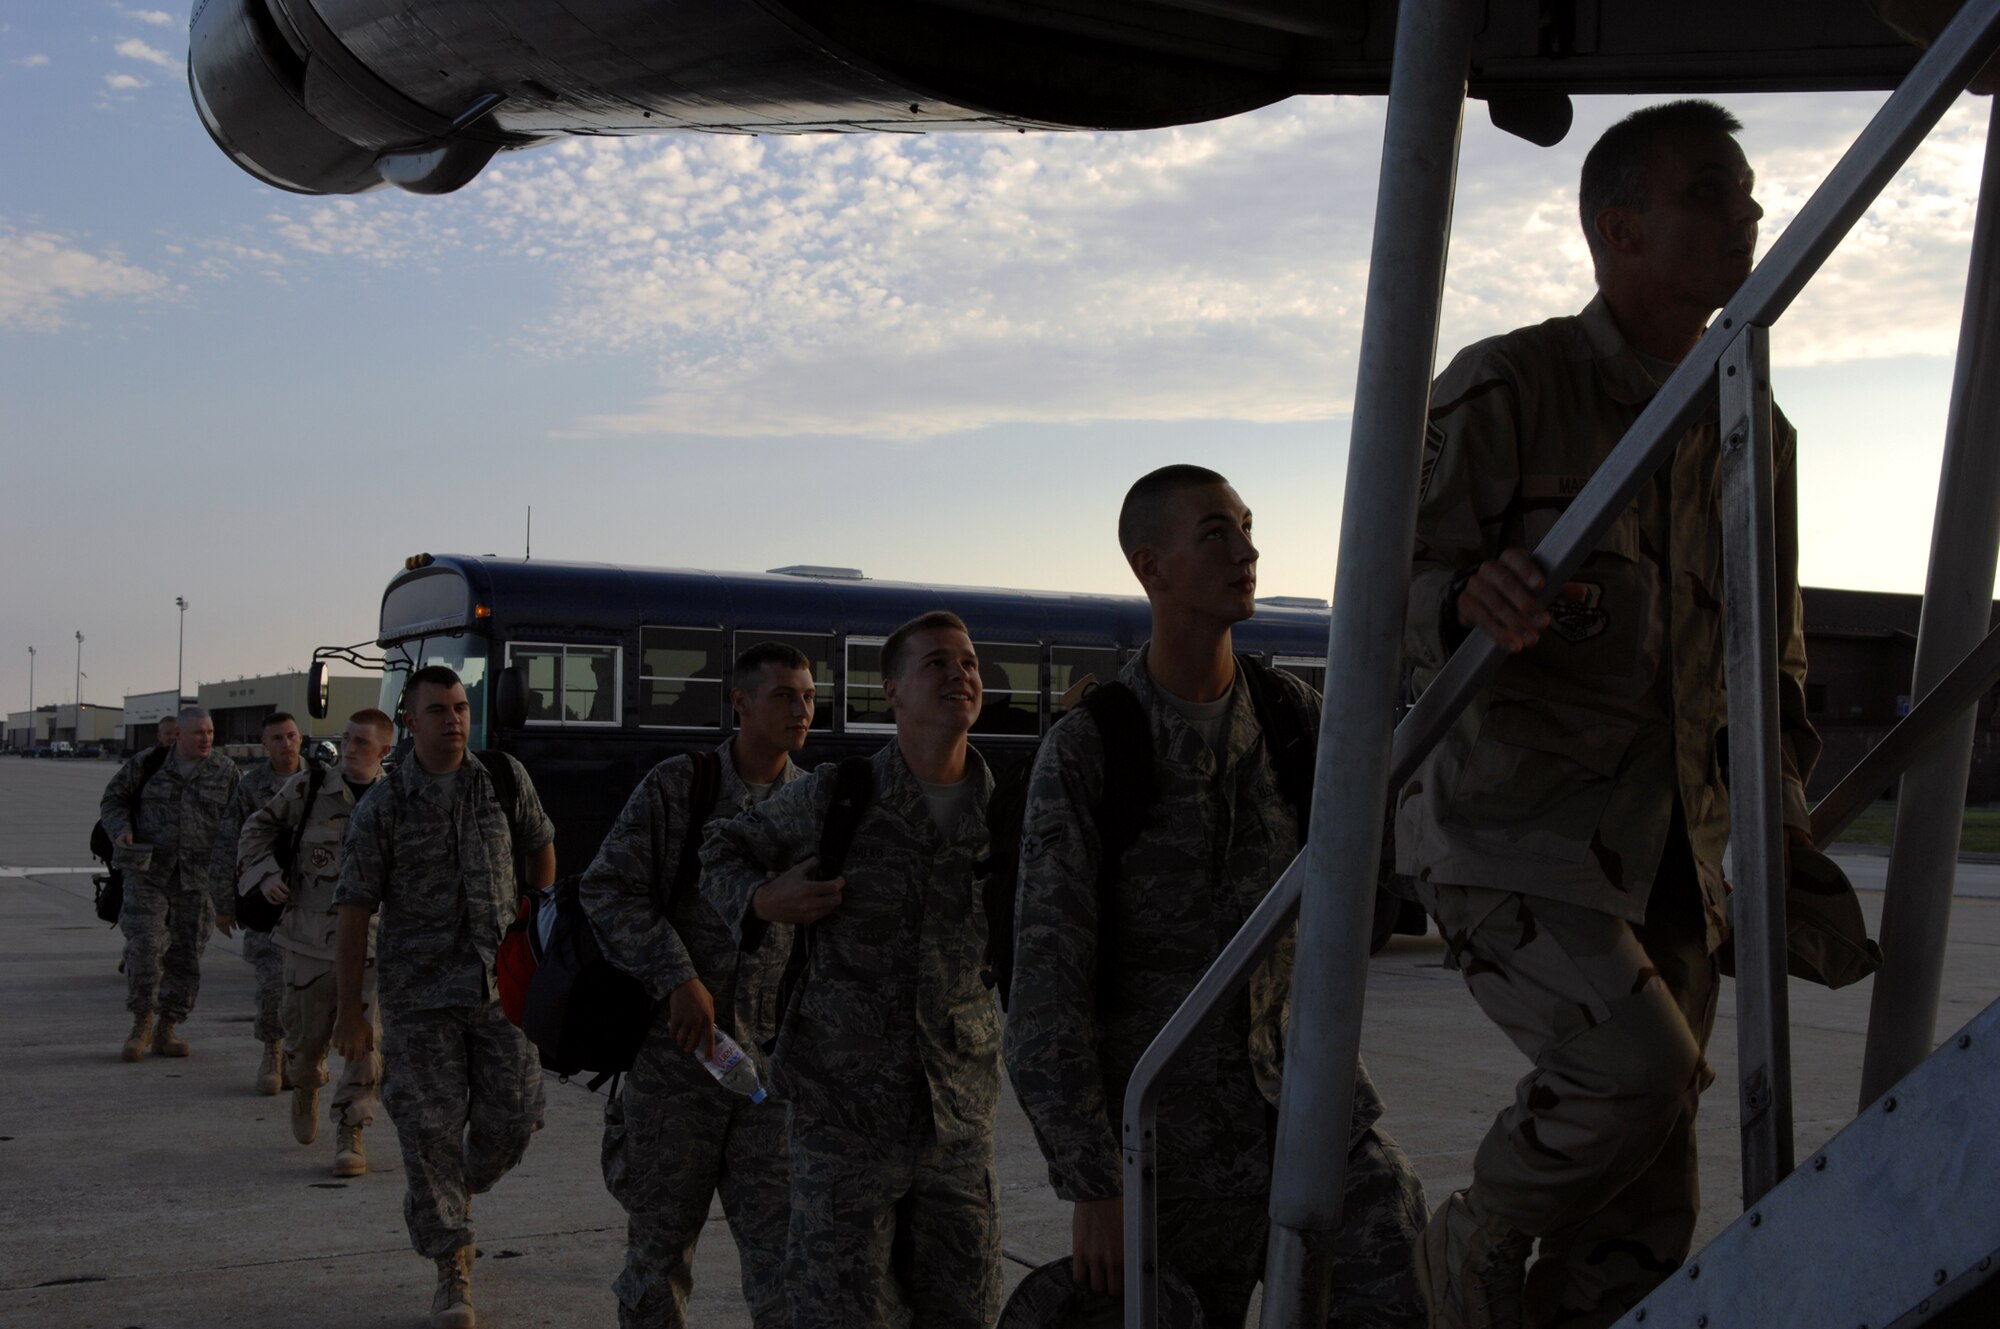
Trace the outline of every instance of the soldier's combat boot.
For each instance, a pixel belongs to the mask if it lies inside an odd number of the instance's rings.
[[[436,1258],[438,1281],[434,1295],[430,1322],[433,1329],[475,1329],[476,1318],[471,1299],[470,1275],[476,1249],[468,1244],[449,1255]]]
[[[175,1034],[175,1022],[162,1018],[155,1025],[151,1047],[154,1053],[168,1057],[187,1057],[190,1052],[189,1045]]]
[[[342,1124],[337,1128],[336,1151],[333,1167],[333,1174],[338,1177],[353,1177],[365,1174],[367,1170],[367,1161],[361,1135],[361,1128]]]
[[[130,1035],[121,1048],[121,1058],[126,1062],[136,1062],[144,1057],[153,1033],[153,1020],[150,1014],[135,1015]]]
[[[259,1093],[268,1096],[275,1096],[280,1092],[284,1081],[282,1047],[277,1041],[263,1044],[263,1054],[260,1059],[257,1086]]]
[[[296,1085],[292,1091],[289,1117],[295,1140],[304,1145],[310,1145],[316,1140],[318,1129],[318,1087],[309,1085]]]
[[[1457,1191],[1434,1212],[1414,1251],[1414,1276],[1430,1312],[1430,1329],[1521,1329],[1524,1324],[1523,1295],[1527,1259],[1533,1247],[1531,1238],[1495,1220],[1480,1221],[1470,1209],[1465,1191]]]

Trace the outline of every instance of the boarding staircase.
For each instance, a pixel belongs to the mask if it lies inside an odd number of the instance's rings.
[[[2000,0],[1967,0],[1536,550],[1551,594],[1565,582],[1698,416],[1721,402],[1723,491],[1744,1215],[1619,1324],[1644,1329],[1876,1329],[1923,1324],[2000,1322],[2000,1002],[1931,1051],[1976,700],[2000,681],[2000,632],[1986,636],[2000,539],[2000,113],[1989,130],[1913,689],[1923,700],[1814,811],[1815,840],[1824,844],[1891,780],[1902,778],[1859,1116],[1801,1166],[1794,1162],[1778,747],[1769,329],[1953,101],[2000,48]],[[1470,45],[1482,11],[1476,0],[1403,0],[1397,29],[1328,656],[1329,680],[1309,844],[1143,1056],[1129,1084],[1124,1115],[1127,1329],[1152,1329],[1157,1317],[1156,1117],[1163,1076],[1204,1018],[1234,996],[1298,914],[1299,938],[1262,1318],[1263,1329],[1319,1329],[1326,1324],[1328,1253],[1340,1220],[1345,1133],[1324,1126],[1347,1118],[1365,993],[1369,909],[1387,790],[1399,787],[1502,661],[1495,642],[1475,632],[1403,721],[1390,731],[1417,492],[1417,464],[1435,348]]]

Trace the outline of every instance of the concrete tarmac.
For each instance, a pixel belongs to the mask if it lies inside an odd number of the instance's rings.
[[[184,1031],[194,1055],[122,1064],[117,1051],[128,1027],[119,935],[92,915],[86,839],[111,762],[0,759],[0,930],[11,953],[0,974],[0,1260],[0,1324],[83,1329],[210,1329],[215,1326],[410,1327],[426,1324],[433,1268],[410,1251],[401,1215],[403,1178],[392,1125],[382,1120],[366,1134],[371,1173],[346,1182],[331,1177],[331,1128],[310,1148],[291,1140],[284,1098],[256,1094],[250,970],[229,938],[210,940],[199,1003]],[[480,1252],[473,1284],[482,1327],[615,1325],[611,1282],[623,1260],[623,1212],[604,1192],[598,1166],[601,1099],[549,1077],[547,1122],[521,1165],[475,1206]],[[1526,1063],[1475,1008],[1434,936],[1397,939],[1371,964],[1365,1058],[1390,1107],[1386,1125],[1410,1154],[1434,1203],[1468,1180],[1473,1149]],[[1803,1158],[1854,1116],[1872,980],[1834,993],[1792,982],[1797,1154]],[[1961,864],[1938,1031],[1947,1036],[2000,995],[2000,864]],[[1069,1207],[1053,1198],[1030,1128],[1008,1095],[997,1128],[1005,1245],[1025,1260],[1067,1253]],[[1733,985],[1726,984],[1710,1058],[1720,1073],[1701,1120],[1704,1243],[1740,1214]],[[719,1329],[746,1327],[733,1245],[718,1205],[699,1249],[691,1324]],[[1873,924],[1885,859],[1837,853],[1856,881]],[[1025,1271],[1009,1261],[1009,1287]]]

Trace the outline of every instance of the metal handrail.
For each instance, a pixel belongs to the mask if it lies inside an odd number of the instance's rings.
[[[1553,597],[1669,455],[1680,436],[1712,402],[1717,364],[1742,327],[1774,324],[2000,43],[2000,0],[1971,0],[1944,30],[1855,141],[1537,547],[1536,562],[1545,572],[1544,602]],[[1138,1267],[1127,1266],[1128,1324],[1150,1329],[1157,1292],[1155,1173],[1159,1083],[1211,1012],[1235,996],[1290,922],[1304,888],[1304,854],[1294,859],[1140,1058],[1128,1083],[1123,1115],[1127,1249],[1144,1253]],[[1476,631],[1459,647],[1396,730],[1386,787],[1400,788],[1501,664],[1505,654],[1490,636]],[[1363,521],[1366,496],[1349,492],[1342,522]],[[1342,630],[1341,605],[1336,601],[1333,632]],[[1354,445],[1396,446],[1396,440],[1368,440]],[[1360,889],[1373,883],[1337,882],[1333,886]]]

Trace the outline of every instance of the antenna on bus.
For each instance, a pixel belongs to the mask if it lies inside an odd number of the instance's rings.
[[[532,505],[527,505],[527,512],[526,533],[524,539],[524,561],[529,561],[531,557],[532,527]]]

